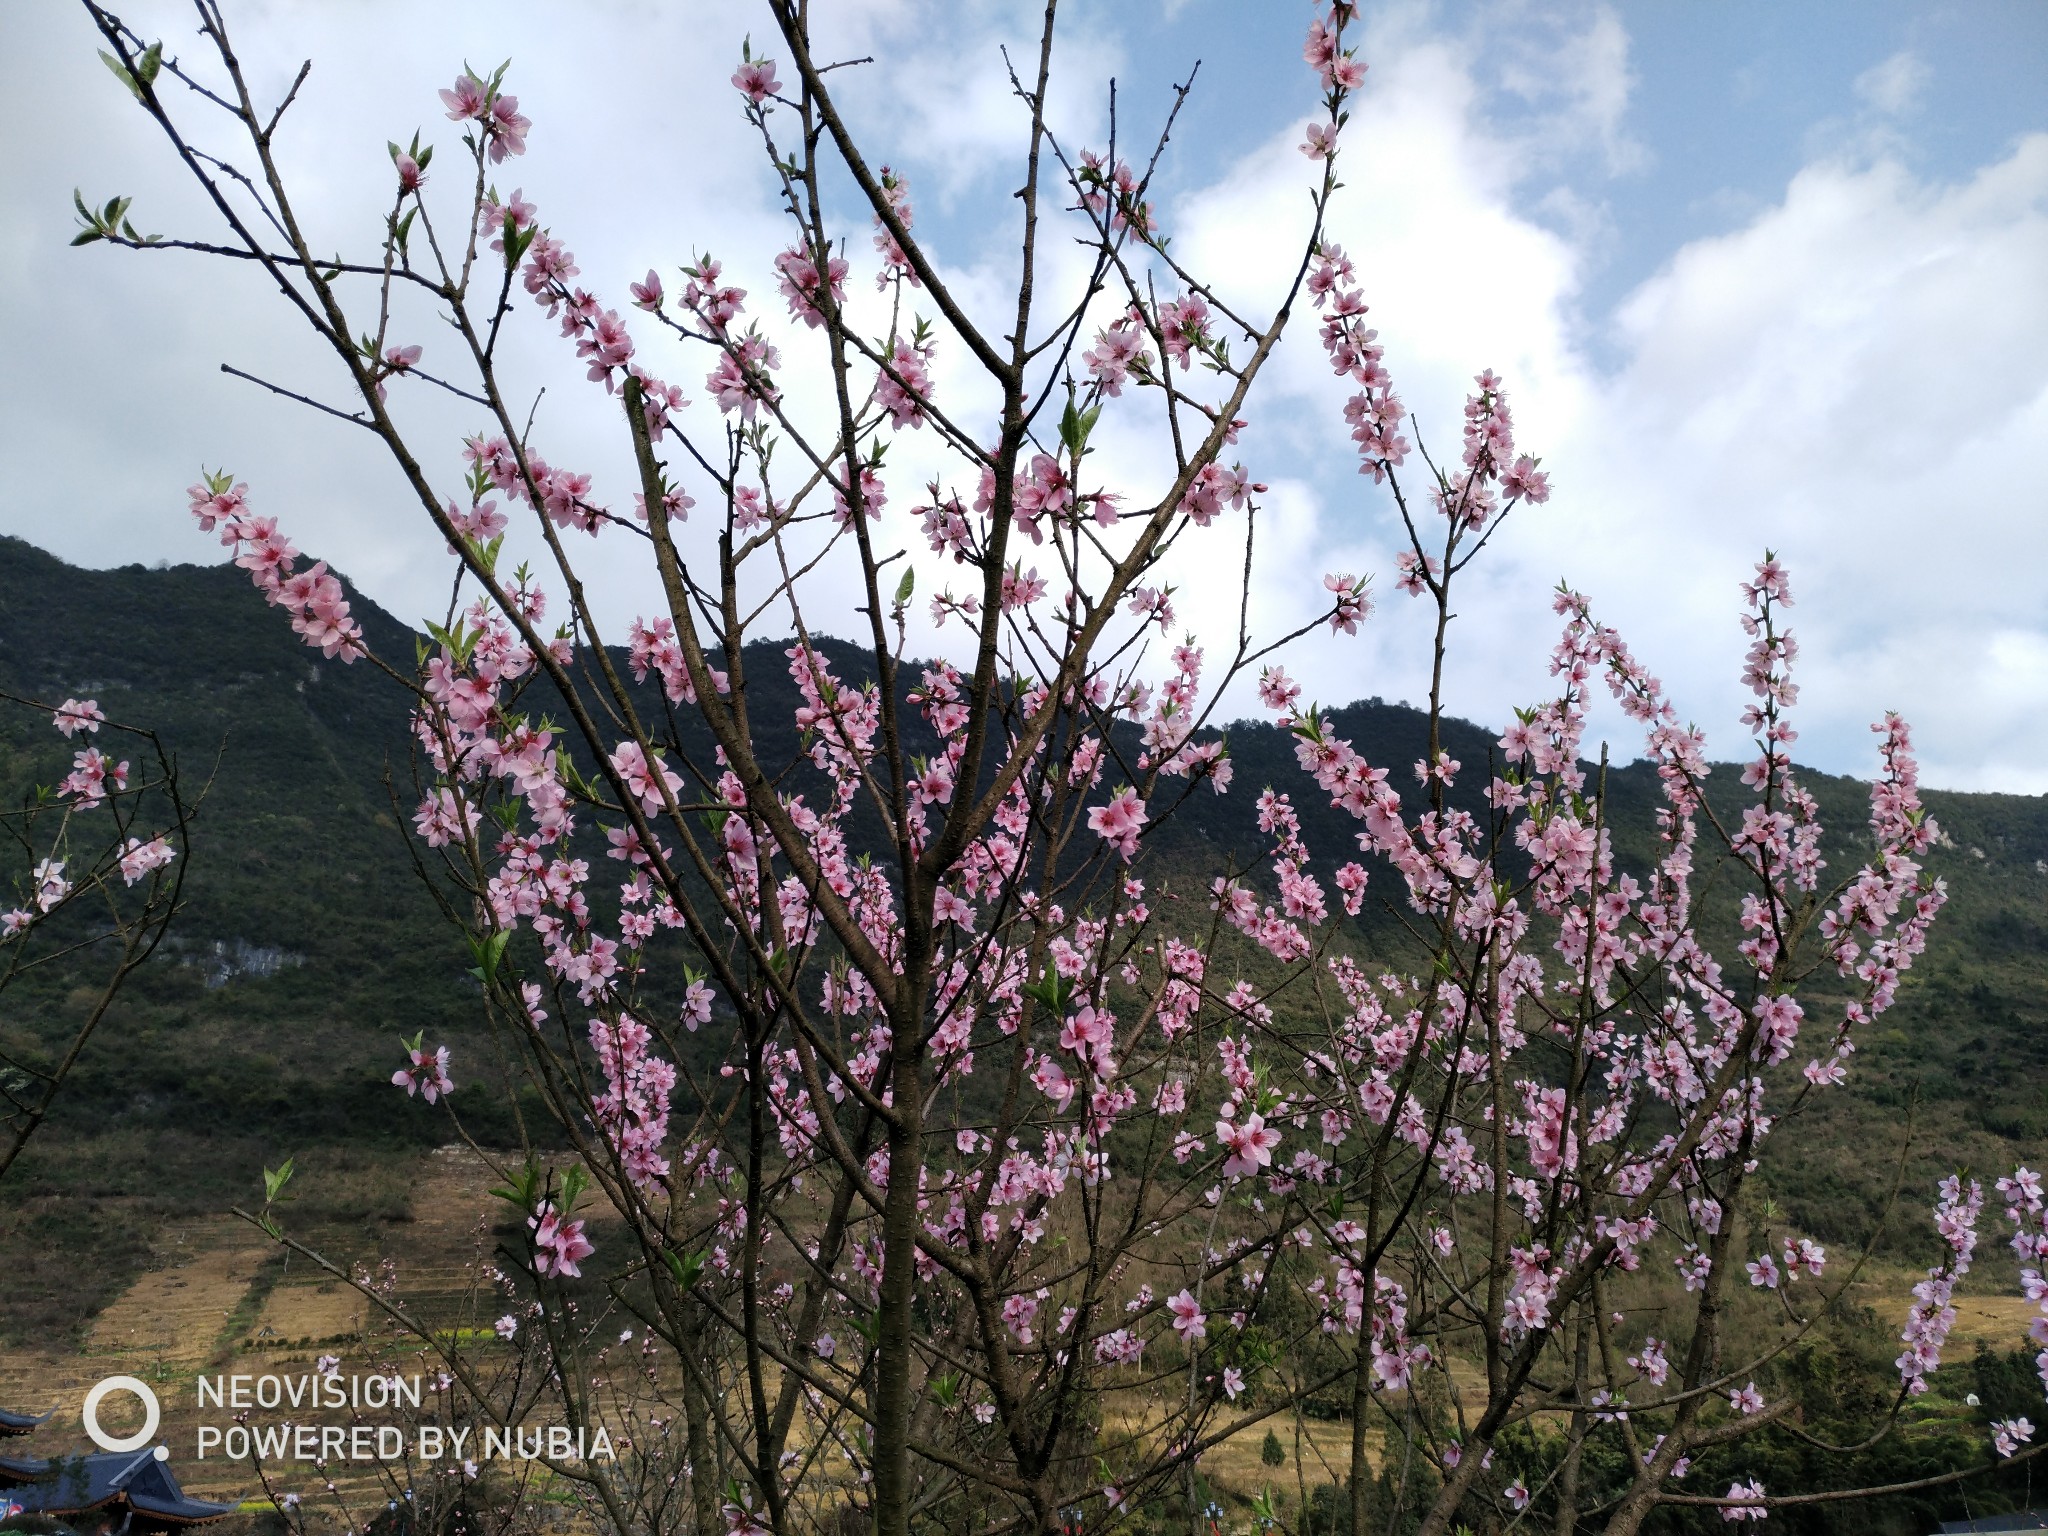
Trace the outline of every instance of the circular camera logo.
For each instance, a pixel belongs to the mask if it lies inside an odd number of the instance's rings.
[[[137,1377],[117,1375],[100,1380],[87,1394],[82,1409],[83,1426],[89,1438],[103,1450],[118,1453],[137,1450],[154,1438],[160,1425],[161,1415],[159,1402],[151,1388]],[[104,1431],[99,1422],[99,1411],[107,1395],[126,1391],[142,1403],[144,1415],[141,1427],[129,1436],[116,1436]],[[159,1460],[167,1458],[167,1448],[159,1447],[156,1454]]]

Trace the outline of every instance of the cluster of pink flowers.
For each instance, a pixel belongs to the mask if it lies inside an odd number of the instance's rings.
[[[1095,151],[1083,151],[1075,175],[1082,208],[1103,223],[1113,237],[1129,232],[1142,240],[1154,238],[1157,226],[1150,204],[1141,199],[1138,178],[1130,166],[1121,159],[1111,162]]]
[[[932,382],[928,367],[931,348],[929,343],[919,346],[900,341],[894,346],[888,367],[879,373],[876,385],[876,404],[889,416],[892,426],[898,429],[923,427],[931,400]]]
[[[580,1263],[596,1251],[585,1235],[585,1222],[581,1219],[568,1219],[551,1202],[543,1201],[527,1219],[535,1251],[535,1270],[540,1276],[577,1277],[581,1274]]]
[[[131,886],[153,872],[166,866],[176,858],[176,851],[165,836],[160,835],[147,840],[129,837],[123,845],[117,861],[125,883]]]
[[[1991,1426],[1995,1453],[2002,1458],[2009,1458],[2016,1454],[2021,1446],[2031,1442],[2036,1427],[2024,1415],[1994,1422]]]
[[[465,69],[452,88],[444,88],[439,93],[451,121],[476,121],[483,132],[491,162],[498,163],[509,157],[524,154],[531,121],[518,112],[518,97],[501,93],[502,68],[491,80],[486,80]]]
[[[813,253],[800,246],[791,246],[777,255],[773,264],[780,278],[779,290],[787,303],[790,315],[814,330],[826,322],[826,303],[836,313],[844,303],[844,281],[850,268],[843,257],[826,255],[822,261]]]
[[[1333,605],[1329,622],[1333,633],[1355,635],[1372,610],[1366,577],[1356,577],[1348,573],[1327,573],[1323,579],[1325,588],[1332,593]]]
[[[66,698],[54,713],[53,720],[56,729],[68,739],[73,738],[81,730],[95,735],[106,718],[96,701]]]
[[[1211,905],[1229,923],[1283,962],[1299,961],[1315,949],[1306,924],[1319,925],[1327,918],[1326,897],[1320,881],[1308,871],[1311,856],[1300,835],[1299,817],[1287,795],[1268,789],[1259,796],[1259,831],[1274,838],[1272,864],[1280,892],[1280,906],[1260,905],[1253,891],[1241,884],[1218,876],[1211,886]],[[1363,867],[1349,864],[1340,872],[1339,884],[1348,894],[1365,886]]]
[[[2011,1245],[2021,1264],[2021,1288],[2027,1300],[2036,1306],[2036,1314],[2029,1326],[2029,1337],[2039,1348],[2035,1361],[2040,1380],[2048,1388],[2048,1279],[2043,1276],[2048,1267],[2048,1201],[2044,1201],[2042,1176],[2023,1165],[1996,1182],[1996,1190],[2006,1203],[2006,1216],[2015,1225]]]
[[[780,398],[771,376],[781,365],[780,351],[751,329],[746,335],[729,341],[705,382],[705,387],[714,397],[722,412],[729,414],[737,409],[743,421],[752,421],[760,404],[774,404]]]
[[[894,281],[904,281],[914,288],[923,286],[910,259],[879,213],[872,220],[877,233],[873,237],[873,246],[883,259],[876,278],[876,288],[885,289]],[[908,230],[914,222],[907,180],[902,174],[885,165],[880,169],[879,180],[888,205],[904,229]]]
[[[450,1053],[446,1044],[427,1051],[416,1041],[408,1047],[408,1065],[394,1072],[390,1082],[404,1088],[408,1096],[418,1093],[429,1105],[454,1091],[454,1084],[449,1072]]]
[[[1304,47],[1303,59],[1315,69],[1324,89],[1333,99],[1333,108],[1343,95],[1361,87],[1367,66],[1355,58],[1354,51],[1343,48],[1343,31],[1356,16],[1356,0],[1330,0],[1326,14],[1319,14],[1312,20]]]
[[[325,656],[351,662],[365,654],[361,628],[352,616],[340,582],[321,561],[302,571],[296,567],[298,551],[278,528],[276,520],[251,514],[247,508],[247,486],[220,472],[189,488],[190,510],[202,531],[211,532],[218,526],[220,542],[235,551],[235,564],[247,571],[268,602],[289,612],[294,632]]]
[[[1725,1496],[1730,1502],[1722,1507],[1721,1514],[1724,1521],[1733,1522],[1745,1520],[1760,1521],[1768,1517],[1768,1508],[1763,1502],[1766,1496],[1760,1479],[1752,1479],[1747,1482],[1733,1482]]]
[[[0,941],[17,938],[71,897],[80,886],[66,866],[79,867],[67,852],[61,832],[56,846],[30,868],[25,905],[0,912]],[[57,797],[66,814],[90,812],[129,792],[129,762],[110,758],[94,745],[74,751],[72,770],[58,786]],[[171,863],[178,855],[167,835],[119,836],[128,829],[124,825],[103,854],[129,887]],[[108,719],[96,700],[67,698],[52,712],[51,724],[69,741],[81,733],[96,735]],[[18,829],[26,844],[30,839],[25,825]]]
[[[1135,855],[1139,838],[1146,824],[1147,814],[1144,803],[1135,789],[1125,787],[1116,792],[1107,804],[1090,810],[1087,818],[1089,829],[1095,832],[1127,862]]]
[[[1082,354],[1082,362],[1101,395],[1108,398],[1120,398],[1124,386],[1134,374],[1142,381],[1151,377],[1154,370],[1152,355],[1145,346],[1146,334],[1143,312],[1132,306],[1115,321],[1097,333],[1094,347]]]
[[[1977,1222],[1984,1199],[1981,1185],[1974,1179],[1965,1187],[1961,1177],[1953,1174],[1941,1183],[1935,1219],[1937,1231],[1950,1252],[1913,1290],[1915,1300],[1901,1336],[1908,1347],[1896,1362],[1907,1391],[1917,1395],[1927,1390],[1927,1375],[1941,1364],[1941,1353],[1956,1316],[1952,1301],[1955,1285],[1970,1270],[1977,1238]]]
[[[1240,465],[1182,459],[1185,488],[1143,512],[1084,479],[1087,433],[1126,385],[1163,386],[1207,416],[1206,441],[1233,443],[1244,423],[1181,392],[1233,366],[1223,303],[1184,275],[1164,303],[1136,297],[1096,334],[1060,433],[984,456],[972,501],[936,477],[914,512],[933,552],[976,569],[975,595],[934,599],[933,615],[1001,627],[1010,682],[985,697],[950,663],[925,665],[914,688],[847,680],[807,637],[785,649],[800,757],[775,769],[630,723],[571,739],[521,699],[536,675],[577,660],[568,630],[542,638],[546,599],[522,571],[504,600],[463,607],[426,657],[414,730],[430,778],[413,818],[421,839],[476,876],[478,972],[535,1045],[588,1073],[589,1146],[616,1200],[703,1189],[707,1273],[729,1281],[757,1246],[789,1231],[773,1205],[817,1171],[848,1186],[846,1233],[807,1252],[836,1316],[870,1312],[894,1256],[868,1216],[911,1198],[915,1278],[934,1292],[971,1277],[983,1350],[1121,1368],[1170,1331],[1192,1356],[1228,1352],[1209,1325],[1247,1327],[1290,1246],[1328,1256],[1306,1288],[1325,1328],[1370,1350],[1372,1390],[1406,1392],[1435,1357],[1409,1334],[1410,1305],[1456,1264],[1459,1203],[1502,1202],[1495,1337],[1536,1352],[1604,1268],[1632,1271],[1666,1237],[1688,1292],[1708,1285],[1712,1238],[1773,1121],[1764,1089],[1807,1025],[1781,944],[1815,910],[1826,958],[1856,984],[1815,1085],[1842,1077],[1856,1030],[1888,1008],[1944,896],[1920,866],[1932,838],[1904,723],[1885,722],[1871,861],[1822,907],[1818,811],[1790,770],[1797,643],[1777,622],[1791,590],[1774,558],[1744,587],[1752,797],[1727,842],[1744,882],[1738,984],[1700,943],[1693,887],[1706,752],[1653,677],[1575,591],[1559,590],[1555,693],[1504,731],[1480,816],[1451,798],[1465,767],[1432,738],[1407,793],[1340,735],[1277,664],[1257,691],[1311,783],[1400,878],[1392,893],[1444,939],[1426,975],[1371,974],[1343,949],[1335,908],[1362,913],[1366,865],[1315,857],[1289,794],[1266,786],[1256,802],[1268,863],[1187,894],[1131,865],[1175,794],[1232,785],[1233,762],[1205,725],[1203,649],[1171,642],[1172,588],[1121,584],[1098,607],[1079,572],[1088,542],[1141,521],[1192,538],[1267,490]],[[773,378],[782,364],[716,260],[697,258],[673,314],[658,273],[631,285],[627,318],[578,285],[575,259],[517,191],[479,199],[476,225],[574,346],[590,382],[643,399],[648,436],[681,435],[682,393],[643,371],[626,320],[634,307],[717,354],[705,386],[728,419],[729,470],[701,458],[741,536],[811,518],[826,546],[885,517],[888,431],[955,431],[935,403],[928,327],[857,345],[879,372],[846,437],[809,457],[796,511],[769,496],[769,445],[792,437]],[[1260,1218],[1213,1224],[1175,1295],[1082,1296],[1029,1252],[1126,1169],[1123,1137],[1144,1106],[1164,1124],[1155,1147],[1188,1172],[1185,1208],[1132,1206],[1161,1236],[1202,1207]],[[1400,552],[1398,586],[1446,601],[1461,558],[1514,505],[1550,496],[1539,462],[1517,449],[1506,390],[1488,369],[1465,404],[1461,464],[1436,487],[1443,548]],[[445,510],[457,542],[497,539],[500,498],[557,527],[658,536],[696,506],[682,488],[648,480],[632,521],[593,503],[591,476],[551,465],[506,428],[467,439],[468,496]],[[1362,473],[1385,483],[1413,451],[1350,258],[1322,243],[1306,276]],[[245,507],[246,488],[218,475],[192,489],[193,509],[311,644],[348,661],[365,652],[338,581]],[[681,1029],[703,1030],[719,997],[746,1025],[703,1078],[758,1110],[788,1166],[771,1190],[671,1124]],[[1587,780],[1583,745],[1596,677],[1640,728],[1662,792],[1654,859],[1625,872]],[[626,670],[725,729],[749,696],[707,660],[738,639],[684,610],[631,622]],[[1983,1193],[1951,1178],[1937,1219],[1951,1255],[1918,1289],[1899,1369],[1913,1392],[1940,1360]],[[791,319],[839,334],[850,264],[809,228],[772,263]],[[1329,106],[1303,149],[1327,160],[1365,68],[1343,44],[1354,4],[1319,8],[1305,47]],[[1391,1248],[1324,1200],[1350,1186],[1364,1158],[1397,1160],[1426,1204]],[[1106,244],[1160,239],[1132,168],[1083,155],[1075,189]],[[521,152],[529,125],[498,85],[466,72],[444,99],[493,161]],[[594,1251],[568,1185],[559,1203],[527,1194],[534,1273],[573,1278]],[[782,1285],[767,1304],[790,1361],[844,1378],[863,1367]],[[998,1052],[1021,1107],[1006,1128],[939,1119],[982,1050]],[[915,285],[907,184],[882,169],[878,286]],[[1236,933],[1329,1004],[1306,1026],[1264,985],[1219,971]],[[882,1138],[850,1150],[845,1124],[893,1117],[909,1049],[927,1115],[916,1159]],[[660,1019],[638,990],[663,934],[695,951],[677,1012]],[[1818,1244],[1769,1238],[1746,1272],[1764,1290],[1823,1273]],[[1066,657],[1045,635],[1112,617],[1145,662]],[[434,1103],[453,1090],[448,1052],[413,1041],[393,1083]],[[1999,1185],[2022,1228],[2022,1259],[2044,1258],[2040,1181],[2023,1169]],[[1373,610],[1366,577],[1325,574],[1331,632],[1355,635]],[[745,57],[731,80],[764,132],[781,87],[774,62]],[[82,749],[66,792],[86,808],[121,788],[125,767]],[[1666,1343],[1647,1337],[1628,1363],[1658,1387],[1671,1375]],[[414,371],[419,350],[378,341],[369,378]],[[1763,1518],[1761,1484],[1732,1486],[1726,1518]],[[58,728],[96,730],[97,707],[67,699]],[[749,1499],[724,1506],[733,1532],[766,1529]],[[124,851],[142,874],[172,856],[163,840]],[[1766,1413],[1754,1383],[1726,1392],[1736,1414]],[[994,547],[1004,531],[1031,539],[1039,565]],[[35,876],[54,901],[70,888],[54,859]],[[2033,1431],[2015,1419],[1994,1428],[2005,1454]],[[393,155],[415,191],[425,154]],[[1231,1400],[1247,1372],[1212,1360]],[[894,752],[898,709],[917,743]]]
[[[623,1014],[615,1024],[594,1018],[589,1025],[590,1039],[605,1077],[605,1091],[594,1100],[594,1117],[618,1156],[630,1182],[645,1190],[668,1177],[671,1163],[659,1151],[667,1136],[670,1097],[676,1082],[676,1067],[652,1053],[652,1032],[643,1024]]]
[[[1437,492],[1438,504],[1447,517],[1460,518],[1471,528],[1482,527],[1495,510],[1493,484],[1512,501],[1521,498],[1537,504],[1549,499],[1548,478],[1528,455],[1516,455],[1511,415],[1500,379],[1489,369],[1474,377],[1478,392],[1467,398],[1464,409],[1463,473]]]
[[[74,753],[72,772],[59,785],[59,793],[70,801],[76,810],[90,810],[102,804],[110,793],[118,794],[127,788],[129,765],[127,761],[112,761],[96,748],[88,747]]]
[[[1250,481],[1241,464],[1225,469],[1219,464],[1211,463],[1202,466],[1195,474],[1183,496],[1180,509],[1197,527],[1208,527],[1225,507],[1240,509],[1247,506],[1252,495],[1265,493],[1266,484]]]
[[[1333,371],[1361,386],[1345,405],[1344,414],[1361,461],[1359,472],[1380,483],[1406,460],[1411,445],[1397,430],[1407,413],[1383,364],[1384,351],[1376,331],[1363,324],[1367,308],[1362,292],[1352,281],[1355,267],[1341,247],[1326,242],[1317,252],[1306,285],[1317,308],[1325,313],[1319,336]]]
[[[680,387],[661,381],[634,362],[637,348],[623,318],[589,291],[569,283],[580,272],[570,251],[546,231],[535,228],[537,210],[515,190],[509,202],[501,202],[493,192],[479,208],[479,228],[496,236],[492,248],[505,251],[509,260],[524,248],[523,288],[550,318],[559,318],[561,336],[575,343],[577,357],[586,364],[586,379],[602,384],[609,394],[620,386],[622,374],[639,382],[649,434],[657,440],[669,429],[671,414],[689,405]],[[492,477],[499,489],[524,498],[529,474],[538,498],[558,524],[578,526],[594,534],[604,513],[585,501],[589,477],[551,470],[535,456],[530,456],[525,475],[499,468]],[[658,313],[663,299],[659,277],[650,270],[644,283],[630,285],[634,306]],[[495,441],[502,456],[512,457],[500,438]]]

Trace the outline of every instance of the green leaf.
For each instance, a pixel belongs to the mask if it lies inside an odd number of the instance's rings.
[[[1076,460],[1085,454],[1087,442],[1101,414],[1100,404],[1083,411],[1078,411],[1071,397],[1062,415],[1060,430],[1062,443]]]
[[[82,192],[74,188],[74,205],[81,227],[70,243],[74,246],[89,244],[96,240],[123,237],[137,243],[153,243],[156,237],[141,238],[126,220],[127,212],[133,202],[131,198],[119,196],[112,198],[100,209],[89,208],[83,201]]]
[[[468,973],[488,986],[498,973],[510,936],[509,930],[499,930],[487,935],[482,939],[469,938],[468,943],[475,964]]]
[[[894,604],[898,609],[906,606],[914,592],[915,582],[915,568],[907,568],[899,581],[894,598]]]
[[[495,576],[497,557],[504,540],[505,535],[501,533],[487,543],[471,538],[465,538],[464,543],[472,558],[490,574]]]
[[[125,86],[139,103],[144,99],[141,87],[132,73],[113,55],[104,50],[99,50],[99,57],[113,75]]]
[[[482,633],[481,629],[471,631],[458,619],[452,631],[427,621],[425,626],[430,636],[448,650],[458,667],[467,666],[472,648]]]
[[[1059,427],[1061,441],[1071,455],[1078,457],[1082,444],[1080,420],[1074,401],[1070,397],[1063,411]]]
[[[1291,733],[1303,740],[1318,744],[1323,741],[1323,732],[1319,706],[1312,703],[1306,712],[1298,716],[1291,728]]]
[[[1038,980],[1028,984],[1022,989],[1025,995],[1041,1003],[1049,1013],[1057,1017],[1064,1017],[1067,1004],[1072,995],[1072,984],[1053,970],[1049,970]]]
[[[163,46],[160,40],[148,47],[138,62],[137,72],[141,81],[145,84],[153,84],[161,70]]]
[[[583,776],[573,763],[561,762],[558,766],[558,777],[573,796],[586,801],[598,801],[601,797],[591,781]]]
[[[294,1169],[294,1158],[288,1157],[279,1168],[273,1170],[266,1167],[263,1172],[266,1193],[265,1198],[266,1206],[276,1201],[292,1177]]]
[[[511,1187],[491,1190],[492,1194],[517,1206],[523,1211],[530,1211],[536,1202],[541,1181],[541,1172],[536,1163],[530,1159],[522,1166]]]
[[[702,1250],[681,1256],[670,1250],[663,1250],[662,1256],[678,1286],[687,1291],[695,1286],[705,1267],[708,1255]]]
[[[588,1175],[580,1165],[571,1165],[564,1173],[562,1179],[562,1194],[559,1207],[565,1214],[573,1211],[583,1191],[589,1184]]]

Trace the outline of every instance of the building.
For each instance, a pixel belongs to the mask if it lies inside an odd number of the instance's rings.
[[[1942,1536],[1959,1536],[1963,1533],[2004,1533],[2038,1531],[2048,1531],[2048,1509],[2032,1509],[2003,1514],[1985,1516],[1974,1519],[1941,1523],[1939,1530]]]
[[[31,1480],[39,1463],[33,1459],[21,1460],[0,1456],[0,1518],[18,1511],[19,1506],[7,1496],[7,1491]],[[0,1440],[27,1435],[50,1418],[49,1412],[37,1417],[0,1408]]]
[[[234,1511],[235,1506],[186,1497],[169,1466],[164,1446],[129,1451],[50,1458],[0,1458],[0,1509],[19,1514],[40,1514],[64,1520],[67,1524],[100,1526],[138,1536],[210,1523]]]

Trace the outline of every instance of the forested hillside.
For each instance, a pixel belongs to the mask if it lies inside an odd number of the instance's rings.
[[[292,1152],[322,1172],[299,1216],[376,1246],[403,1215],[405,1171],[418,1150],[451,1139],[446,1121],[388,1086],[400,1038],[423,1030],[457,1049],[457,1113],[484,1142],[513,1134],[504,1092],[492,1085],[465,954],[423,885],[405,834],[413,800],[404,691],[369,667],[320,662],[232,567],[73,569],[21,541],[0,540],[0,688],[41,698],[96,697],[111,717],[155,728],[176,751],[189,788],[206,784],[183,911],[169,950],[134,983],[68,1089],[59,1114],[0,1192],[1,1339],[72,1331],[142,1263],[159,1222],[222,1208],[258,1189],[258,1167]],[[1849,1085],[1771,1143],[1771,1190],[1796,1222],[1842,1242],[1866,1232],[1892,1190],[1909,1127],[1914,1145],[1904,1186],[1914,1204],[1891,1224],[1908,1251],[1919,1241],[1919,1204],[1941,1166],[1965,1159],[1982,1172],[2040,1152],[2048,1133],[2048,799],[1932,792],[1925,798],[1947,833],[1934,859],[1953,896],[1922,964],[1858,1059]],[[1281,732],[1244,723],[1228,730],[1236,783],[1229,796],[1193,795],[1145,854],[1166,877],[1201,886],[1228,862],[1244,870],[1262,862],[1253,801],[1264,784],[1292,790],[1318,855],[1350,858],[1355,824],[1320,803]],[[1333,727],[1402,780],[1423,749],[1424,717],[1374,699],[1335,710]],[[65,744],[41,722],[13,721],[0,743],[8,794],[62,778]],[[1831,867],[1845,870],[1867,843],[1865,785],[1808,773],[1829,820]],[[1654,779],[1638,765],[1610,771],[1610,820],[1627,863],[1648,850]],[[794,750],[793,689],[776,650],[762,646],[747,683],[754,719]],[[61,976],[7,994],[0,1030],[38,1030],[80,1005]],[[1397,961],[1406,939],[1387,873],[1378,872],[1355,941],[1374,956]],[[1477,795],[1494,732],[1453,722],[1445,745],[1466,764],[1460,795]],[[409,663],[415,641],[399,622],[357,596],[354,608],[377,651]],[[862,677],[851,651],[835,657],[845,677]],[[1730,799],[1739,788],[1729,770],[1714,776]],[[1739,739],[1709,736],[1725,754]]]

